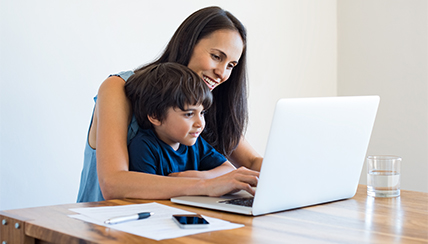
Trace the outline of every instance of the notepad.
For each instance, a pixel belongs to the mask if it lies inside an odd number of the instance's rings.
[[[161,204],[155,203],[149,203],[145,204],[137,204],[118,206],[95,207],[81,208],[74,208],[69,210],[79,214],[69,215],[69,217],[104,226],[113,229],[122,231],[147,238],[153,239],[158,241],[160,240],[174,238],[206,232],[231,229],[243,227],[245,225],[233,223],[219,219],[203,216],[210,224],[209,228],[199,229],[182,229],[175,224],[172,218],[172,214],[193,214],[193,213]],[[149,218],[121,223],[113,225],[104,224],[105,220],[115,216],[133,214],[139,212],[152,212],[155,214]]]

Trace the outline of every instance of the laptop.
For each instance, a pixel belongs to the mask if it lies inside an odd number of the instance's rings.
[[[351,96],[343,97],[299,98],[280,99],[276,105],[255,196],[244,191],[219,197],[197,196],[184,196],[171,198],[171,202],[187,205],[255,216],[351,198],[355,195],[370,139],[380,99],[378,96]],[[251,206],[235,205],[237,203],[246,203]]]

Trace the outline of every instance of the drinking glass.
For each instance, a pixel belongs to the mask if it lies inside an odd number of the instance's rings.
[[[400,177],[401,157],[395,156],[379,155],[381,156],[368,156],[366,160],[367,164],[367,195],[374,197],[396,197],[400,196]]]

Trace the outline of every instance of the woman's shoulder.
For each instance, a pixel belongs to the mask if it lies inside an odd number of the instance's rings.
[[[99,89],[98,94],[105,92],[110,95],[114,94],[118,92],[119,95],[124,96],[123,88],[125,84],[125,82],[135,73],[132,71],[123,71],[116,74],[112,74],[107,77],[108,78],[104,80]]]
[[[102,84],[100,88],[104,87],[103,86],[108,88],[116,85],[123,86],[130,76],[131,76],[135,73],[131,70],[127,71],[122,71],[118,73],[114,74],[110,74],[107,78]]]
[[[127,81],[131,75],[132,76],[134,73],[134,71],[130,70],[126,71],[122,71],[118,73],[112,74],[108,77],[119,77],[123,79],[125,81]]]

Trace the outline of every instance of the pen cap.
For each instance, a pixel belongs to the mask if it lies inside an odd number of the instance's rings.
[[[141,218],[145,218],[151,216],[151,213],[149,212],[141,212],[143,213],[138,213],[138,216],[141,220]]]

